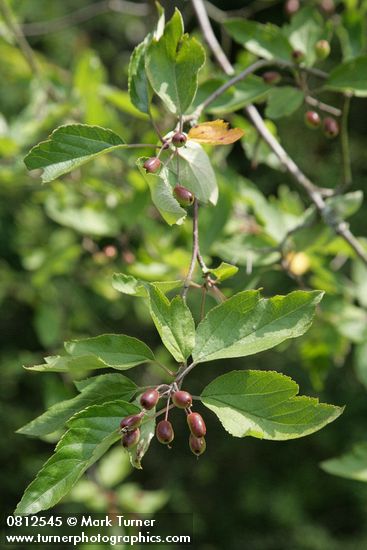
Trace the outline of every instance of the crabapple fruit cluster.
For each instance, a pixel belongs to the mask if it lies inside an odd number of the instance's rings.
[[[189,447],[193,454],[200,456],[206,449],[206,443],[205,439],[206,431],[206,426],[202,417],[199,413],[191,411],[192,403],[192,397],[190,393],[186,391],[175,388],[171,386],[166,386],[149,389],[140,396],[140,403],[142,410],[137,414],[128,416],[122,419],[120,423],[120,432],[122,435],[122,446],[127,449],[135,447],[138,443],[140,438],[140,427],[147,412],[153,410],[161,398],[165,398],[168,404],[156,414],[165,413],[165,418],[157,423],[155,433],[158,441],[162,444],[169,446],[174,439],[175,434],[172,424],[168,419],[169,407],[170,400],[172,400],[173,405],[177,408],[185,411],[187,418],[187,423],[190,431],[189,438]]]
[[[326,117],[321,121],[320,115],[315,111],[307,111],[304,117],[305,123],[308,127],[312,129],[316,129],[320,127],[322,122],[322,128],[324,135],[329,138],[335,138],[339,133],[339,125],[337,121],[332,117]]]

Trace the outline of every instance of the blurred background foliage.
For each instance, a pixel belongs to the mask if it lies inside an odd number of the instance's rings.
[[[143,300],[123,296],[111,287],[112,273],[121,272],[149,280],[170,280],[185,276],[190,257],[191,223],[168,228],[153,207],[147,187],[136,169],[133,150],[106,156],[49,185],[41,185],[39,174],[28,174],[22,160],[26,152],[58,125],[74,121],[110,127],[128,142],[151,142],[155,138],[147,119],[131,105],[127,91],[127,66],[132,49],[151,29],[154,17],[153,2],[129,2],[119,11],[118,2],[15,0],[9,3],[26,35],[40,69],[41,79],[33,73],[4,22],[0,18],[0,61],[2,80],[0,91],[0,317],[2,426],[0,483],[4,510],[12,512],[24,489],[50,453],[53,441],[37,441],[15,434],[16,430],[51,404],[75,394],[74,383],[67,377],[26,372],[21,366],[40,363],[43,356],[57,353],[65,339],[116,331],[142,338],[155,349],[160,345]],[[201,249],[213,267],[223,260],[238,264],[241,269],[224,292],[230,293],[244,288],[263,287],[265,295],[288,292],[299,287],[326,289],[327,294],[312,328],[304,337],[257,356],[231,362],[231,368],[268,368],[289,374],[300,384],[301,392],[338,405],[348,405],[343,416],[329,427],[305,439],[280,443],[229,438],[215,419],[206,411],[208,451],[199,462],[190,454],[185,435],[180,435],[181,417],[177,415],[177,439],[171,452],[154,442],[145,460],[144,470],[132,472],[121,449],[113,449],[79,484],[57,509],[61,511],[105,511],[116,505],[129,512],[194,512],[196,543],[201,550],[248,548],[252,550],[355,550],[367,548],[367,484],[328,475],[317,464],[350,449],[353,444],[366,439],[367,397],[367,270],[356,260],[352,251],[313,215],[306,200],[263,144],[254,157],[256,138],[240,110],[225,118],[248,131],[242,143],[210,151],[220,184],[219,206],[201,212]],[[340,144],[303,127],[303,108],[293,115],[268,123],[288,151],[316,183],[336,188],[341,178]],[[357,235],[366,236],[367,207],[360,192],[366,176],[366,101],[353,99],[349,122],[354,181],[349,195],[337,205]],[[229,12],[281,25],[287,22],[282,1],[215,1],[211,9],[218,35],[236,67],[241,69],[253,59],[230,42],[217,22]],[[324,64],[326,70],[339,62],[350,37],[351,19],[363,52],[366,2],[335,2],[335,13],[324,10],[330,2],[307,1],[327,19],[333,17],[337,27],[332,39],[332,55]],[[187,388],[195,394],[216,374],[227,372],[229,366],[223,361],[193,371]],[[182,11],[189,31],[199,34],[190,2],[163,2],[169,15],[177,5]],[[162,380],[162,372],[143,365],[130,373],[141,386]],[[173,121],[157,101],[153,114],[161,130],[170,131]],[[202,83],[220,73],[209,60],[200,77]],[[288,231],[310,215],[310,226],[290,236]],[[188,301],[198,314],[200,298],[193,290]],[[340,107],[340,97],[332,94],[322,98]],[[169,362],[164,349],[157,352]]]

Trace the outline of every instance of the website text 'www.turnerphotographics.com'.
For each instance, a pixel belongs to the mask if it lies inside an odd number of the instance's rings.
[[[2,545],[51,545],[56,544],[76,547],[81,544],[104,544],[112,546],[124,546],[153,545],[157,544],[193,546],[193,518],[191,514],[158,514],[153,518],[146,514],[83,514],[64,515],[46,516],[37,515],[23,516],[6,515],[2,539]]]

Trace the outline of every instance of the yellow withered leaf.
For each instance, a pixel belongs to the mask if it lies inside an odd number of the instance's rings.
[[[191,128],[188,134],[188,138],[197,142],[215,145],[224,145],[233,143],[238,140],[244,135],[244,131],[239,128],[229,129],[229,123],[219,119],[218,120],[206,122],[195,126],[196,127]]]

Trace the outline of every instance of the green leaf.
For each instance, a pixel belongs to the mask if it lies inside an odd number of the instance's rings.
[[[281,29],[275,25],[258,23],[254,21],[248,21],[241,19],[233,19],[224,22],[224,26],[234,40],[244,46],[247,50],[256,55],[268,59],[272,59],[276,58],[291,61],[292,48],[287,39],[283,34]]]
[[[154,37],[147,49],[145,59],[145,67],[152,87],[171,112],[178,115],[183,114],[191,104],[196,94],[198,79],[198,73],[205,61],[205,54],[203,48],[195,38],[189,38],[187,34],[183,34],[184,30],[181,13],[176,9],[172,19],[166,24],[163,35],[158,40]]]
[[[240,82],[230,88],[207,107],[205,112],[215,115],[225,115],[238,110],[252,103],[257,102],[264,101],[270,91],[274,86],[266,84],[262,78],[254,75],[250,75],[242,82]],[[208,96],[225,83],[229,79],[223,78],[215,78],[206,81],[200,85],[194,102],[194,107],[196,107],[204,101]]]
[[[133,276],[120,273],[115,273],[113,276],[112,286],[118,291],[124,294],[147,298],[149,293],[147,288],[149,284],[148,282],[137,279]],[[183,283],[181,279],[174,281],[162,281],[152,282],[153,285],[164,293],[166,293],[177,288],[181,287]]]
[[[150,285],[149,290],[150,302],[150,313],[164,345],[178,362],[185,362],[188,357],[191,353],[195,344],[195,324],[191,313],[181,296],[177,296],[170,302],[166,296],[157,288],[153,285]]]
[[[152,90],[145,72],[145,55],[148,42],[144,41],[135,48],[131,56],[128,72],[128,83],[130,98],[132,103],[138,110],[148,114],[153,91]]]
[[[45,209],[48,216],[59,224],[73,229],[84,235],[109,236],[115,236],[119,234],[121,230],[121,222],[114,211],[107,208],[101,208],[101,204],[92,204],[91,201],[86,202],[83,197],[84,205],[73,204],[72,197],[64,196],[59,196],[55,193],[48,196],[45,202]]]
[[[107,129],[96,126],[91,126],[80,124],[63,125],[53,131],[48,140],[44,141],[33,147],[24,160],[26,165],[29,170],[38,169],[43,169],[42,181],[45,183],[49,182],[73,170],[105,153],[111,152],[118,149],[128,147],[120,137],[112,131]]]
[[[315,48],[316,43],[321,39],[325,37],[324,24],[323,19],[320,13],[312,7],[308,6],[298,11],[291,19],[291,23],[284,28],[284,34],[288,39],[293,49],[301,51],[304,53],[305,57],[303,62],[308,66],[312,66],[317,59]]]
[[[360,57],[350,60],[338,66],[333,70],[331,72],[325,84],[325,88],[331,90],[341,92],[350,93],[358,97],[367,97],[367,80],[366,76],[367,70],[367,56],[360,56]]]
[[[230,434],[236,437],[250,436],[262,439],[277,440],[286,440],[302,437],[313,433],[336,419],[343,412],[343,408],[321,403],[317,399],[304,396],[297,396],[299,389],[298,385],[289,377],[274,371],[264,371],[249,370],[245,371],[234,371],[217,378],[204,388],[201,397],[202,403],[216,414],[224,427]]]
[[[265,113],[266,116],[272,119],[276,119],[291,115],[302,105],[304,98],[303,92],[295,88],[288,86],[282,86],[284,87],[275,88],[269,93],[267,106]]]
[[[367,389],[367,342],[363,342],[356,345],[355,348],[354,365],[358,379]]]
[[[210,273],[212,273],[219,281],[223,281],[229,278],[234,276],[238,271],[238,267],[232,265],[225,262],[221,262],[221,263],[217,268],[211,269],[210,268]]]
[[[334,215],[336,215],[342,219],[347,218],[351,216],[359,210],[363,203],[363,191],[357,189],[357,191],[346,193],[341,196],[338,196],[327,198],[326,201],[327,206],[332,210]]]
[[[45,358],[45,363],[38,365],[27,367],[23,367],[29,370],[39,372],[68,372],[73,376],[81,376],[92,370],[103,369],[107,368],[108,366],[105,362],[95,356],[91,355],[76,357],[71,357],[66,355],[64,356],[50,356]]]
[[[152,410],[147,412],[143,419],[142,423],[140,427],[140,438],[138,444],[134,447],[128,450],[130,461],[133,467],[137,469],[142,469],[141,462],[148,449],[153,438],[155,434],[155,427],[156,423],[155,414],[155,408]]]
[[[259,134],[252,124],[241,116],[237,115],[233,118],[233,124],[241,128],[245,131],[245,135],[241,140],[241,144],[246,154],[247,158],[251,160],[254,167],[260,164],[265,164],[274,169],[283,170],[283,167],[278,158],[265,141],[259,138]],[[267,119],[263,121],[270,133],[279,141],[280,141],[277,131],[277,128],[272,120]]]
[[[181,207],[173,195],[173,188],[176,182],[174,175],[165,166],[160,169],[159,173],[149,173],[144,169],[143,165],[146,159],[144,156],[136,161],[140,171],[147,183],[150,189],[152,200],[154,204],[164,219],[169,225],[178,224],[178,225],[182,224],[185,219],[187,214],[186,210]]]
[[[82,389],[80,394],[73,398],[57,403],[51,407],[41,415],[16,431],[25,435],[38,437],[50,434],[63,427],[68,419],[78,412],[91,405],[102,404],[111,401],[119,399],[123,401],[129,401],[133,396],[137,388],[134,382],[121,374],[113,373],[90,378],[87,385]]]
[[[199,363],[224,358],[248,356],[273,347],[287,339],[303,335],[311,325],[316,306],[322,298],[324,292],[316,291],[295,291],[285,296],[275,296],[269,299],[259,299],[259,291],[242,291],[211,310],[198,326],[196,336],[196,344],[192,354],[195,363]]]
[[[67,352],[74,357],[81,356],[95,356],[102,361],[108,366],[121,369],[128,369],[136,365],[149,361],[154,360],[154,354],[146,344],[136,338],[124,335],[112,334],[106,334],[95,337],[76,340],[72,340],[65,343],[65,348]]]
[[[324,461],[320,464],[321,468],[328,473],[342,477],[367,482],[367,442],[362,442],[355,445],[351,451],[344,454],[337,458],[331,459]]]
[[[351,8],[342,12],[339,24],[336,29],[336,32],[339,38],[343,54],[343,60],[345,61],[358,56],[362,54],[365,49],[366,43],[366,22],[364,14],[362,10],[355,9]]]
[[[188,140],[185,146],[178,150],[179,162],[179,178],[180,184],[193,192],[197,199],[205,204],[209,203],[216,206],[218,198],[218,188],[215,174],[208,156],[201,145],[192,140]],[[176,165],[173,163],[169,167],[171,174],[175,174],[173,179],[176,183]]]
[[[35,514],[39,511],[49,509],[59,502],[62,497],[66,495],[86,470],[96,462],[109,448],[115,442],[120,438],[119,429],[119,423],[122,418],[128,415],[137,413],[139,409],[135,406],[119,399],[118,401],[108,402],[101,405],[93,405],[78,413],[68,421],[69,428],[57,445],[54,454],[44,465],[33,482],[28,486],[14,513],[18,515],[24,515]]]

